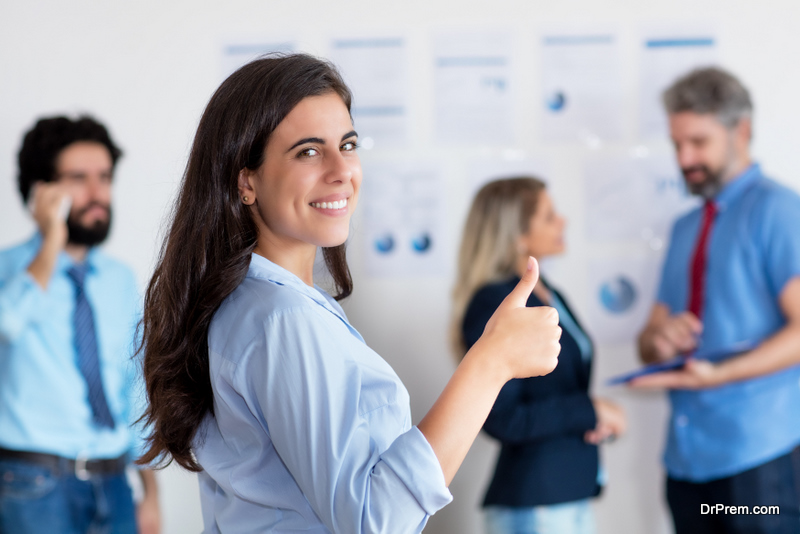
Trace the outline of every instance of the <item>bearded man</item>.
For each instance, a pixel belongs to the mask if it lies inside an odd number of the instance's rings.
[[[732,75],[715,67],[695,71],[678,80],[664,94],[672,141],[689,191],[705,200],[703,205],[677,220],[673,228],[656,304],[639,339],[640,358],[649,364],[684,356],[684,367],[634,380],[633,386],[669,388],[671,411],[665,455],[668,500],[677,533],[800,533],[800,519],[797,465],[800,434],[800,198],[796,192],[765,177],[751,158],[752,105],[748,90]]]
[[[0,252],[0,530],[3,534],[108,532],[113,533],[158,533],[160,520],[155,478],[151,470],[140,470],[145,498],[135,507],[125,471],[141,450],[141,432],[134,423],[142,412],[141,378],[132,357],[140,300],[131,270],[96,248],[107,237],[111,222],[111,203],[114,168],[121,153],[103,125],[89,117],[40,119],[24,138],[19,155],[19,190],[39,228],[35,235],[25,243]]]

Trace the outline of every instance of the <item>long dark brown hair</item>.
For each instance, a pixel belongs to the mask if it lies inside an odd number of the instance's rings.
[[[190,471],[203,470],[192,454],[192,443],[198,428],[206,414],[213,413],[213,393],[210,381],[207,336],[212,317],[223,301],[245,278],[257,239],[257,227],[248,208],[241,202],[238,190],[238,175],[242,169],[256,170],[262,165],[267,141],[276,127],[303,98],[329,93],[338,94],[350,110],[351,93],[332,64],[307,55],[269,55],[245,65],[226,79],[213,95],[200,121],[171,219],[155,270],[146,292],[141,326],[144,376],[149,404],[142,418],[150,430],[146,451],[137,463],[167,465],[173,460]],[[323,257],[336,289],[336,300],[347,297],[352,290],[352,282],[345,257],[344,245],[323,249]]]

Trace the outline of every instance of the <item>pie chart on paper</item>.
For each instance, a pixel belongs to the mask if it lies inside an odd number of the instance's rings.
[[[624,313],[632,308],[636,301],[637,297],[637,292],[634,283],[627,277],[622,274],[602,283],[599,292],[599,299],[604,309],[612,313],[617,314]]]
[[[382,254],[387,254],[393,250],[395,245],[393,236],[387,233],[375,239],[374,246],[376,251]]]
[[[414,238],[412,241],[412,247],[415,252],[420,253],[424,253],[428,251],[432,245],[432,239],[428,233],[422,233]]]
[[[555,91],[547,97],[546,104],[548,109],[552,112],[557,113],[562,111],[566,108],[567,102],[567,98],[563,91]]]

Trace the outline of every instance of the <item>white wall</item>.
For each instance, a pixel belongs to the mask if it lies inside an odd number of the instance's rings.
[[[143,287],[153,263],[162,218],[173,196],[200,113],[219,81],[221,39],[237,35],[296,36],[304,50],[325,55],[330,36],[389,32],[406,36],[412,52],[411,72],[412,138],[409,149],[381,154],[363,153],[363,160],[429,159],[443,163],[448,191],[448,234],[454,251],[469,198],[464,178],[473,149],[436,147],[433,140],[431,34],[442,27],[503,28],[515,34],[520,73],[517,89],[516,143],[512,148],[548,162],[552,192],[558,207],[571,221],[567,234],[571,253],[547,266],[551,279],[566,291],[580,314],[585,315],[588,305],[587,258],[624,256],[646,252],[637,243],[604,248],[587,241],[583,234],[585,201],[580,167],[589,150],[576,144],[542,145],[537,130],[538,77],[537,32],[554,23],[607,23],[618,29],[625,54],[623,76],[629,106],[625,113],[626,138],[603,149],[622,152],[635,144],[637,70],[636,33],[642,22],[694,20],[714,22],[719,31],[723,64],[740,76],[755,97],[755,153],[770,174],[800,190],[796,127],[800,114],[800,78],[794,61],[800,51],[800,9],[796,2],[775,0],[756,2],[743,0],[646,2],[626,0],[567,0],[560,2],[509,0],[448,2],[443,0],[388,2],[306,0],[301,2],[241,0],[215,3],[184,0],[125,2],[34,0],[0,4],[0,247],[23,240],[34,230],[16,194],[16,157],[22,132],[40,115],[88,111],[107,122],[126,155],[119,165],[115,190],[115,227],[106,249],[133,266]],[[370,279],[363,273],[357,221],[350,255],[357,289],[345,308],[368,342],[393,365],[410,390],[415,421],[421,419],[454,369],[445,343],[451,276],[414,279]],[[669,531],[661,491],[663,475],[659,463],[667,407],[661,395],[597,389],[623,403],[630,416],[630,434],[602,451],[610,476],[609,489],[596,503],[601,533],[656,533]],[[456,501],[432,518],[426,533],[480,533],[479,503],[497,447],[481,436],[451,487]],[[160,475],[166,534],[200,531],[201,527],[195,477],[170,469]],[[634,366],[633,346],[599,346],[594,378],[597,385],[614,372]],[[656,153],[669,153],[667,141],[649,144]],[[498,149],[481,149],[477,153],[488,158],[502,156]]]

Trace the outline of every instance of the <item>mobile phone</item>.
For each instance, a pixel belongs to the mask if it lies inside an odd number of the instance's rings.
[[[59,209],[58,215],[63,221],[67,221],[71,208],[72,204],[72,200],[71,196],[67,195],[62,199]]]

